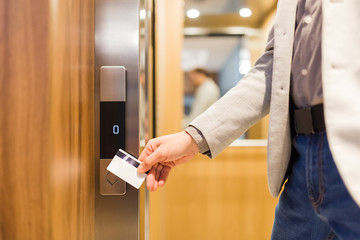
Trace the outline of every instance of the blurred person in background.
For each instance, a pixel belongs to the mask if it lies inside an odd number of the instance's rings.
[[[164,185],[172,167],[187,162],[199,152],[213,158],[255,123],[270,112],[268,144],[268,181],[270,192],[274,197],[278,196],[285,181],[286,182],[275,211],[275,217],[272,235],[273,240],[304,239],[308,240],[333,239],[351,240],[360,239],[360,83],[360,30],[360,0],[279,0],[275,24],[269,35],[265,52],[259,59],[252,70],[232,89],[223,97],[189,124],[185,131],[151,140],[139,157],[142,162],[138,169],[139,173],[151,170],[147,178],[147,188],[152,191]]]
[[[192,82],[196,88],[193,102],[191,106],[190,112],[183,120],[183,128],[187,127],[189,123],[202,113],[207,109],[220,98],[220,89],[211,77],[209,73],[205,70],[201,68],[195,68],[189,72],[189,77]]]

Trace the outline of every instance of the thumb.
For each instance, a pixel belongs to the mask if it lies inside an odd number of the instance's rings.
[[[166,158],[159,149],[158,147],[155,151],[146,157],[145,158],[143,162],[142,162],[138,168],[138,172],[141,173],[143,173],[149,171],[152,167],[154,165],[159,162],[163,162],[167,159]]]

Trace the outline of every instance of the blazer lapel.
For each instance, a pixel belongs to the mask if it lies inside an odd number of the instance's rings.
[[[270,190],[273,196],[278,195],[285,176],[289,161],[291,152],[291,138],[289,116],[289,105],[290,83],[291,70],[294,36],[296,12],[297,4],[298,0],[279,0],[277,14],[274,26],[274,53],[272,87],[270,110],[270,116],[268,150],[268,179]],[[285,144],[279,144],[280,142]]]

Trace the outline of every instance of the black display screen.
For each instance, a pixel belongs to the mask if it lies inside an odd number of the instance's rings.
[[[125,102],[100,102],[100,159],[112,159],[117,152],[119,148],[125,149]]]

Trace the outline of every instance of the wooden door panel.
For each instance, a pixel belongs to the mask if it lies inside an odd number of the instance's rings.
[[[0,202],[0,239],[9,240],[44,239],[94,239],[94,181],[93,177],[94,147],[93,121],[94,87],[93,65],[94,27],[94,0],[64,0],[60,1],[40,0],[27,1],[23,0],[12,1],[6,0],[0,2],[0,130],[0,187],[1,191]]]
[[[51,156],[50,182],[52,191],[50,191],[52,239],[92,239],[94,235],[94,165],[94,76],[93,72],[94,62],[94,4],[92,0],[63,1],[51,1],[50,10],[49,42],[50,95],[50,130]]]
[[[49,139],[48,133],[49,125],[48,119],[49,109],[48,97],[49,83],[45,80],[49,74],[46,67],[47,55],[47,50],[43,45],[43,40],[47,33],[46,22],[42,21],[47,18],[47,2],[43,0],[38,1],[38,6],[19,0],[21,1],[1,1],[0,12],[0,92],[0,173],[0,183],[1,189],[0,204],[1,238],[5,240],[9,239],[36,239],[36,236],[49,236],[50,232],[48,221],[50,217],[49,213],[48,174],[49,164],[46,160],[49,155],[46,143]]]

